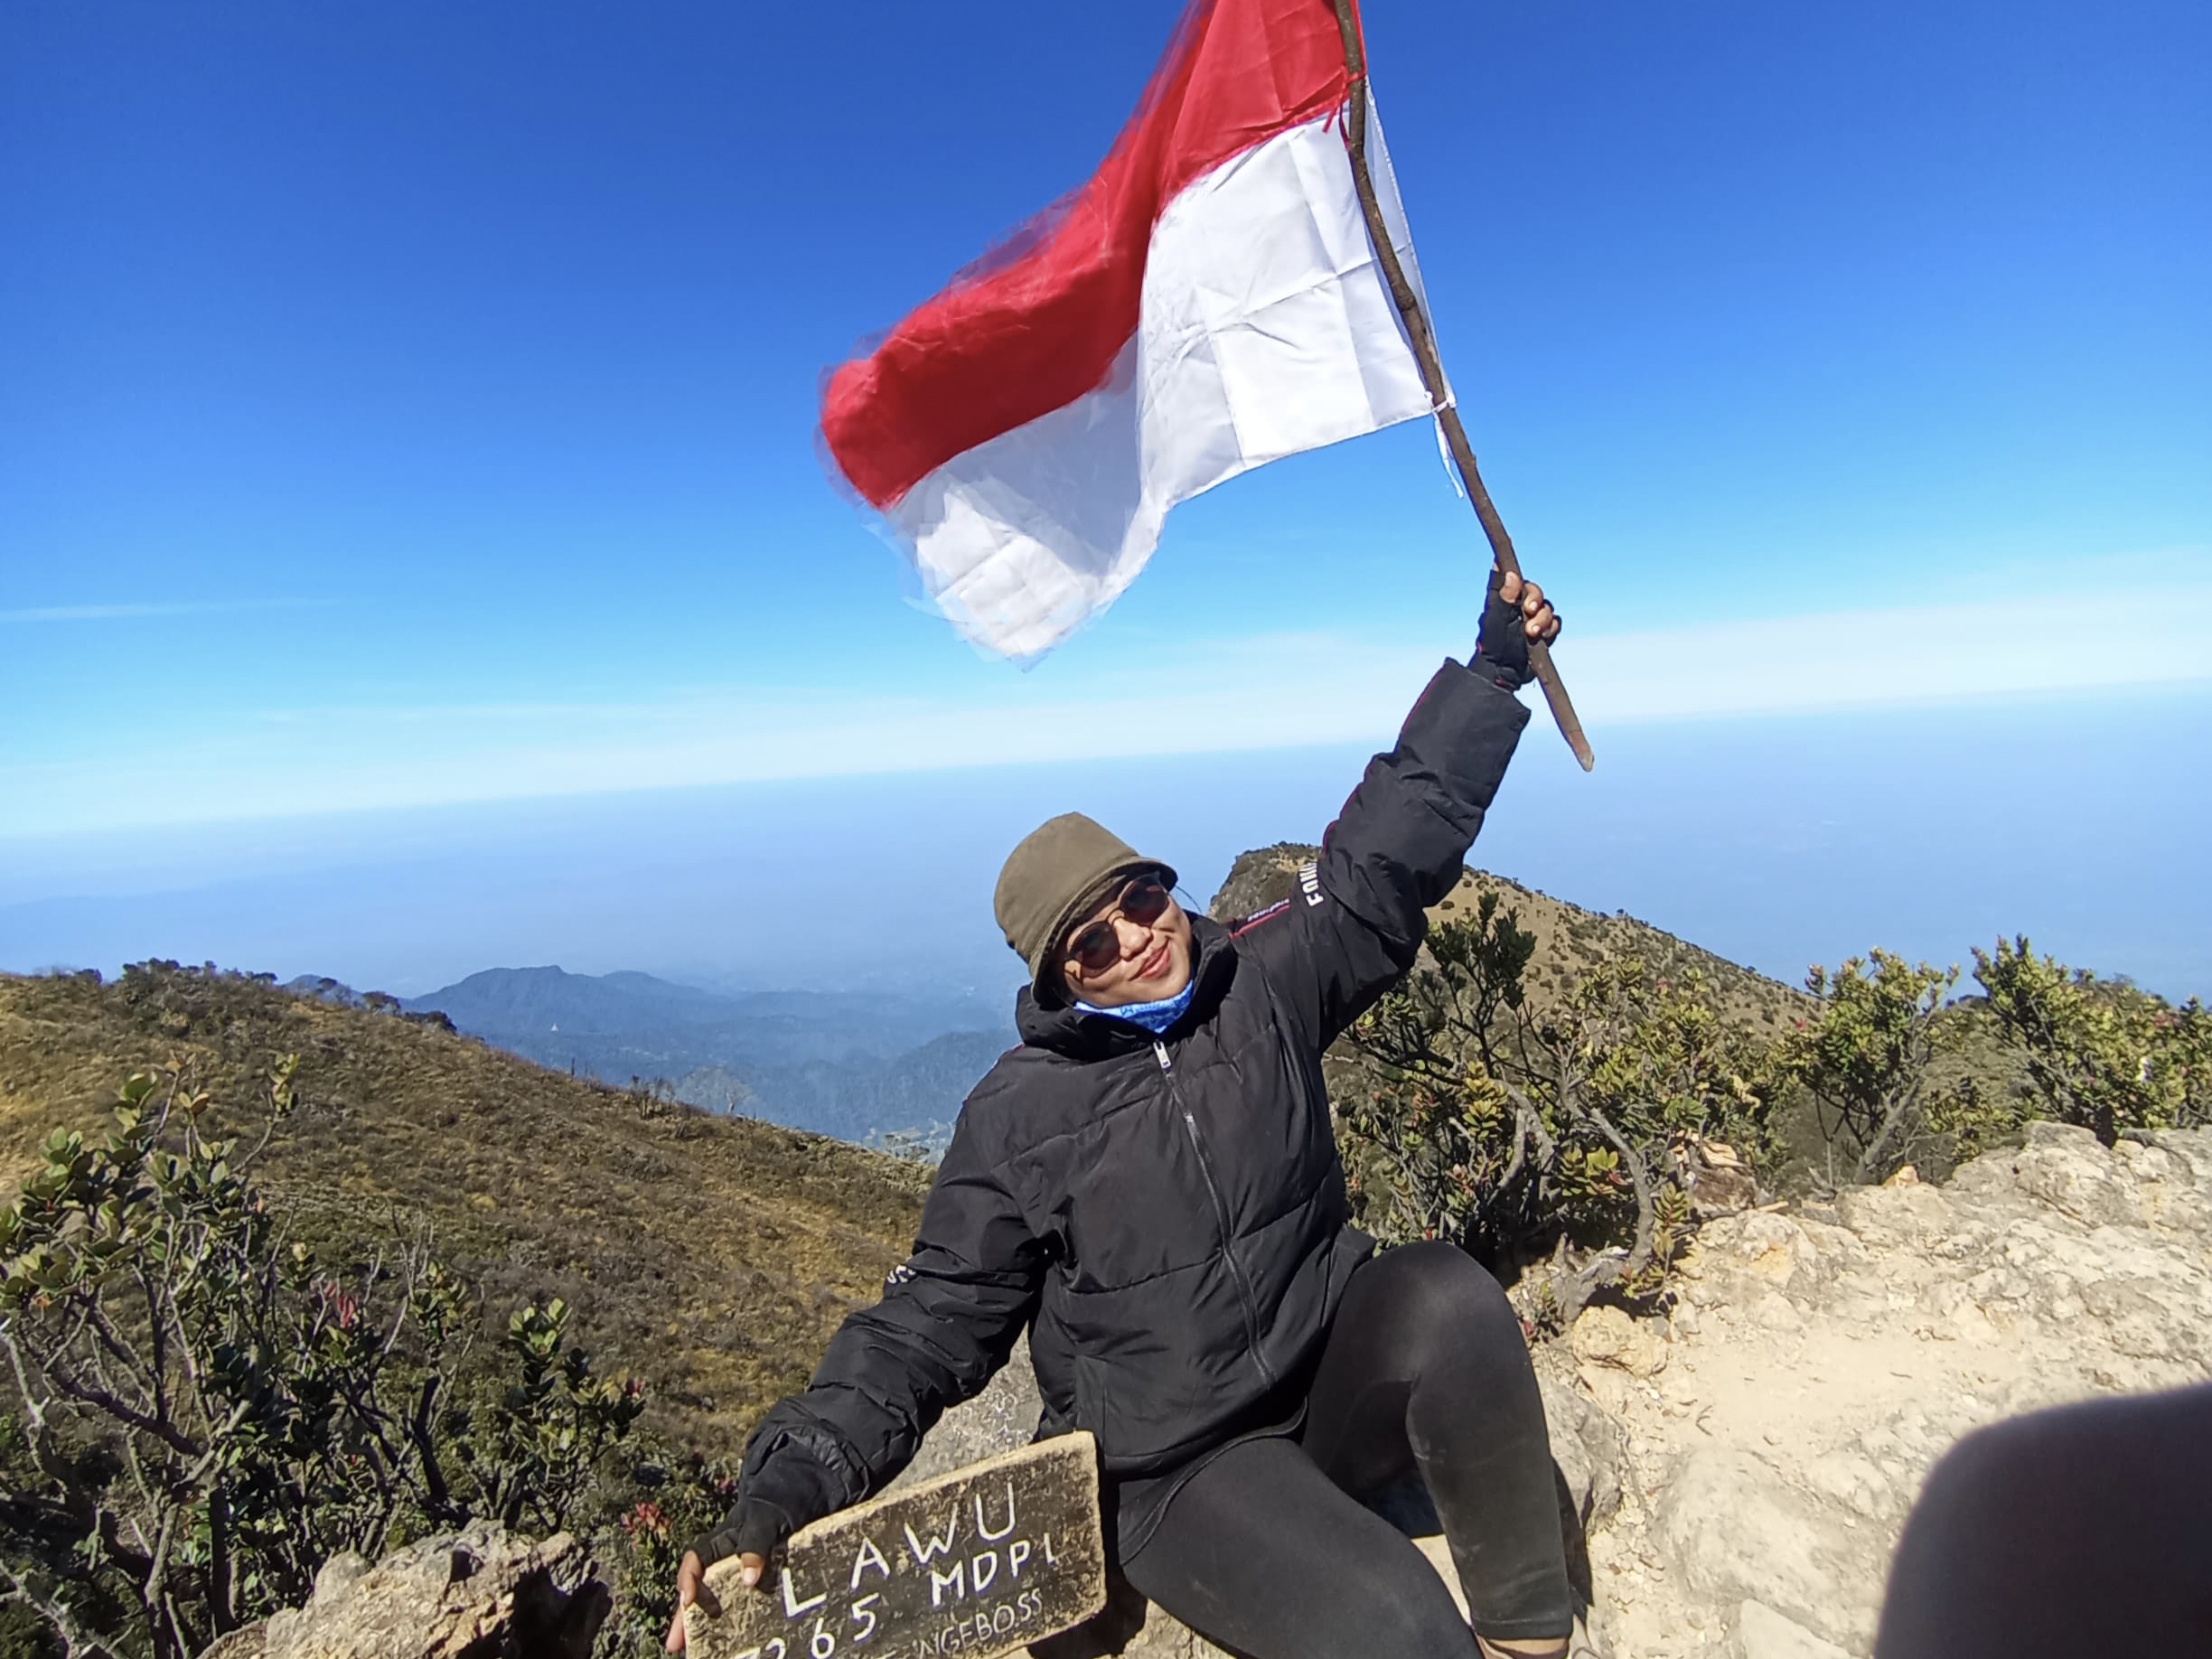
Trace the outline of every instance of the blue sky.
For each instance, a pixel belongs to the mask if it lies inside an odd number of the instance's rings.
[[[821,372],[1096,164],[1172,26],[1176,5],[92,5],[20,0],[0,20],[0,905],[74,867],[84,895],[119,882],[61,854],[91,830],[851,774],[1380,743],[1434,661],[1471,642],[1482,563],[1476,531],[1420,426],[1279,464],[1177,511],[1150,571],[1111,614],[1026,674],[979,656],[906,599],[895,558],[823,479],[811,422]],[[1762,788],[1740,716],[1803,720],[1872,709],[1917,726],[1967,704],[2123,692],[2153,730],[2212,674],[2212,14],[2200,5],[1597,4],[1518,8],[1373,0],[1370,54],[1440,335],[1488,479],[1529,565],[1570,615],[1561,660],[1598,745],[1641,722],[1682,728],[1719,793]]]

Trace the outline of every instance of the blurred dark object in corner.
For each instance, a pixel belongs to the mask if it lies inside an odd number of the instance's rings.
[[[2212,1655],[2212,1383],[2155,1394],[2104,1399],[2028,1414],[1985,1428],[1963,1439],[1936,1465],[1905,1527],[1891,1570],[1875,1650],[1879,1659],[2085,1659],[2092,1654]]]

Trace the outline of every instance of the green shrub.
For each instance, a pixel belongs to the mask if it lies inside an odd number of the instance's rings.
[[[2194,997],[2179,1008],[2122,979],[2104,979],[2036,954],[2024,934],[2009,942],[2000,938],[1991,952],[1975,950],[1976,979],[1987,994],[1989,1011],[2023,1054],[2037,1114],[2091,1129],[2109,1147],[2123,1130],[2195,1127],[2212,1122],[2212,1015]]]
[[[374,1558],[406,1538],[483,1518],[548,1532],[605,1503],[600,1465],[628,1441],[642,1401],[637,1386],[600,1382],[566,1338],[567,1311],[558,1300],[517,1311],[496,1355],[470,1364],[477,1322],[467,1294],[418,1240],[329,1263],[286,1234],[249,1168],[295,1101],[289,1060],[270,1079],[267,1125],[251,1151],[212,1134],[212,1103],[175,1069],[130,1079],[105,1142],[58,1132],[0,1225],[0,1343],[13,1399],[0,1442],[0,1590],[37,1611],[66,1649],[186,1659],[223,1632],[306,1598],[323,1562],[342,1551]]]
[[[1816,1002],[1812,1017],[1780,1039],[1776,1057],[1778,1073],[1805,1089],[1818,1114],[1822,1142],[1851,1160],[1848,1176],[1833,1168],[1827,1172],[1832,1186],[1883,1180],[1920,1151],[1932,1133],[1957,1139],[1982,1127],[2009,1127],[2009,1116],[1986,1122],[1994,1105],[1964,1079],[1938,1079],[1934,1067],[1939,1056],[1960,1048],[1967,1034],[1950,1000],[1960,970],[1912,963],[1877,948],[1865,958],[1851,958],[1832,971],[1816,965],[1807,974],[1806,989]]]
[[[1660,980],[1635,956],[1601,961],[1542,1010],[1532,1003],[1526,981],[1535,943],[1493,890],[1483,892],[1473,915],[1432,929],[1425,962],[1356,1024],[1350,1041],[1366,1064],[1339,1106],[1362,1223],[1386,1241],[1447,1238],[1495,1265],[1551,1256],[1552,1265],[1533,1293],[1549,1315],[1566,1321],[1600,1291],[1639,1300],[1657,1295],[1692,1220],[1686,1173],[1701,1142],[1724,1142],[1755,1157],[1765,1146],[1771,1086],[1765,1047],[1716,1010],[1701,975]]]

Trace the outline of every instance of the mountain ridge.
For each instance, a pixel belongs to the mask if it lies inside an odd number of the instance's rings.
[[[678,1101],[718,1111],[738,1111],[790,1127],[863,1143],[895,1136],[924,1146],[938,1144],[969,1089],[1016,1038],[1009,1021],[976,1028],[973,996],[930,998],[837,991],[716,992],[632,970],[591,976],[540,966],[485,969],[434,992],[401,999],[408,1013],[450,1017],[457,1029],[548,1067],[615,1084],[636,1082],[661,1088]]]
[[[297,1054],[301,1103],[273,1138],[258,1172],[295,1234],[351,1261],[427,1232],[441,1257],[467,1277],[498,1320],[529,1297],[558,1296],[575,1310],[576,1334],[606,1373],[635,1373],[650,1383],[649,1422],[710,1455],[731,1456],[767,1402],[802,1384],[845,1312],[875,1300],[884,1276],[907,1254],[929,1172],[914,1163],[746,1117],[717,1115],[544,1068],[421,1017],[286,993],[271,979],[151,961],[106,983],[96,975],[0,976],[0,1186],[12,1189],[38,1161],[37,1148],[54,1129],[104,1135],[117,1087],[131,1072],[176,1064],[211,1095],[220,1133],[257,1139],[258,1081],[283,1054]]]

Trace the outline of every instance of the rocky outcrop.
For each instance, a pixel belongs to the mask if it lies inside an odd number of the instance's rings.
[[[1685,1265],[1673,1317],[1654,1324],[1666,1347],[1664,1368],[1638,1375],[1575,1340],[1577,1381],[1593,1405],[1621,1426],[1628,1451],[1622,1512],[1589,1540],[1598,1594],[1595,1626],[1622,1659],[1726,1652],[1753,1659],[1870,1650],[1890,1552],[1930,1464],[1969,1429],[2018,1413],[2100,1393],[2151,1392],[2212,1378],[2212,1132],[2164,1132],[2105,1149],[2085,1130],[2037,1123],[2021,1146],[1973,1159],[1943,1187],[1906,1180],[1843,1194],[1833,1204],[1748,1212],[1707,1223]]]
[[[371,1567],[357,1555],[339,1555],[323,1565],[309,1603],[227,1636],[205,1650],[201,1659],[589,1659],[595,1636],[612,1607],[612,1597],[586,1548],[563,1532],[537,1544],[492,1526],[476,1525],[455,1535],[424,1540]]]
[[[1889,1555],[1929,1465],[1969,1429],[2020,1412],[2101,1393],[2147,1392],[2212,1378],[2212,1130],[2162,1132],[2104,1149],[2086,1131],[2039,1123],[2020,1146],[1973,1160],[1943,1187],[1906,1179],[1821,1203],[1748,1210],[1707,1221],[1684,1261],[1668,1316],[1637,1320],[1611,1307],[1586,1308],[1563,1339],[1539,1345],[1537,1364],[1593,1639],[1617,1659],[1861,1659],[1870,1652]],[[936,1473],[1028,1438],[1037,1419],[1034,1382],[1020,1362],[933,1432],[914,1475]],[[1139,1599],[1120,1608],[1117,1627],[1080,1652],[1211,1659],[1218,1651]],[[1377,1506],[1415,1535],[1435,1526],[1418,1494],[1395,1493]],[[1423,1550],[1451,1581],[1440,1539],[1424,1537]]]

